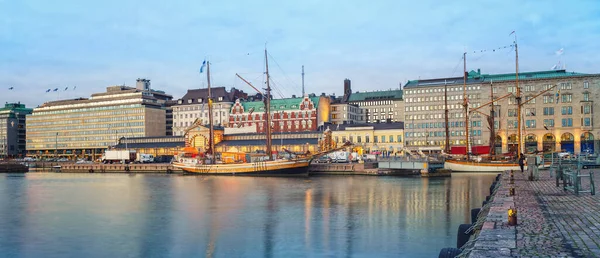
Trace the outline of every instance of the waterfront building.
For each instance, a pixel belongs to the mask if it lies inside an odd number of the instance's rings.
[[[134,150],[139,153],[158,155],[175,155],[185,147],[185,136],[161,136],[159,137],[151,137],[121,138],[115,148]],[[266,146],[265,139],[265,135],[253,133],[230,134],[232,135],[222,134],[229,128],[215,127],[215,150],[219,153],[265,153]],[[314,152],[318,150],[318,132],[298,132],[294,133],[273,133],[273,151],[279,154],[283,148],[296,152]],[[208,128],[204,126],[188,132],[188,139],[191,147],[201,150],[205,149],[208,143]]]
[[[347,103],[354,106],[357,106],[362,109],[360,120],[368,123],[387,122],[385,121],[396,122],[403,121],[404,115],[404,110],[403,89],[393,89],[377,91],[363,92],[352,92],[351,86],[351,82],[349,79],[345,79],[344,84],[344,94],[341,103]]]
[[[136,88],[125,86],[111,86],[106,88],[106,92],[92,94],[90,98],[80,98],[47,102],[36,108],[27,116],[26,125],[27,129],[26,146],[28,156],[43,157],[64,157],[72,159],[79,158],[98,159],[107,147],[117,144],[119,138],[126,137],[164,136],[166,132],[166,118],[165,103],[172,98],[163,92],[150,89],[149,79],[138,79],[138,83]]]
[[[4,107],[0,109],[0,158],[15,157],[23,157],[26,153],[26,148],[25,144],[26,138],[26,115],[31,114],[33,109],[29,108],[26,108],[25,105],[20,103],[6,103]]]
[[[360,108],[357,104],[342,103],[342,98],[333,98],[331,105],[331,124],[356,124],[365,123],[365,118],[364,109]]]
[[[208,117],[208,88],[187,90],[189,91],[180,99],[176,101],[178,103],[172,106],[173,112],[173,134],[177,136],[183,136],[186,129],[192,125],[196,119],[200,119],[204,125],[209,124]],[[213,101],[213,124],[221,126],[229,126],[230,114],[231,108],[235,101],[239,99],[247,99],[249,95],[240,90],[233,88],[228,92],[225,87],[215,87],[211,89]]]
[[[362,124],[348,124],[326,125],[324,129],[330,129],[332,132],[332,138],[336,145],[340,146],[348,141],[354,143],[353,150],[361,154],[381,154],[385,156],[389,155],[393,155],[400,152],[404,147],[404,141],[403,137],[404,133],[404,122],[388,122],[386,123]]]
[[[565,151],[573,153],[592,152],[598,149],[598,141],[594,138],[600,135],[599,126],[593,123],[600,118],[593,110],[598,110],[598,102],[593,101],[600,96],[600,75],[569,72],[562,70],[543,71],[519,73],[519,85],[521,89],[523,102],[530,100],[522,109],[522,143],[526,152],[543,151]],[[453,77],[410,81],[404,86],[405,100],[405,119],[406,125],[405,136],[407,148],[437,151],[444,149],[445,142],[444,101],[444,87],[447,86],[449,116],[450,146],[465,145],[465,114],[462,106],[463,96],[463,77]],[[493,93],[494,99],[516,92],[515,74],[483,74],[478,70],[467,73],[466,87],[470,108],[476,108],[489,102]],[[516,152],[517,146],[517,111],[516,100],[514,96],[495,102],[495,110],[494,127],[496,131],[495,147],[497,153]],[[472,111],[469,119],[470,131],[470,142],[472,146],[489,145],[490,137],[486,116]],[[535,95],[554,85],[555,88],[533,99]],[[485,114],[490,114],[490,106],[478,110]]]
[[[316,131],[318,126],[330,121],[330,98],[323,95],[317,96],[311,94],[300,98],[295,98],[275,99],[271,100],[271,125],[274,132],[295,132]],[[256,128],[256,132],[261,134],[265,132],[265,123],[266,115],[263,101],[245,101],[237,99],[231,109],[231,113],[229,117],[229,127],[239,128],[246,127]]]

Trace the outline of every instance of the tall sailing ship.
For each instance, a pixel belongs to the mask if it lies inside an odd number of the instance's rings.
[[[463,54],[464,69],[463,100],[463,104],[465,115],[466,137],[465,141],[466,145],[466,160],[454,160],[450,159],[445,161],[444,168],[454,171],[467,172],[502,172],[508,170],[521,170],[517,161],[523,155],[522,140],[522,123],[521,119],[522,111],[522,106],[539,96],[557,87],[554,85],[523,102],[519,85],[519,72],[517,39],[515,34],[514,46],[515,50],[516,70],[515,76],[516,94],[510,93],[504,96],[498,98],[494,98],[492,89],[491,101],[476,108],[469,108],[468,101],[468,96],[466,92],[466,82],[467,78],[466,67],[466,53]],[[510,96],[514,96],[516,101],[518,118],[517,127],[517,152],[516,154],[517,160],[503,161],[484,160],[478,161],[471,161],[470,154],[471,147],[469,144],[469,117],[471,112],[479,113],[487,117],[490,130],[490,158],[494,153],[495,141],[494,118],[494,103]],[[477,110],[487,106],[491,106],[490,116]],[[449,147],[448,133],[446,133],[446,154]],[[446,126],[447,122],[448,111],[446,112]]]
[[[225,163],[217,159],[218,156],[223,156],[215,154],[215,134],[213,124],[212,100],[210,78],[210,62],[206,62],[207,73],[209,134],[207,147],[204,151],[200,151],[194,147],[187,146],[190,142],[186,141],[186,148],[178,155],[173,163],[174,166],[181,169],[186,172],[191,173],[222,175],[258,175],[279,176],[302,175],[308,175],[308,168],[310,163],[313,158],[325,154],[325,152],[314,154],[305,153],[299,154],[288,152],[290,158],[280,159],[274,159],[272,151],[272,135],[270,108],[271,94],[270,80],[268,66],[267,50],[265,48],[266,84],[265,93],[263,99],[265,106],[266,155],[245,159],[240,159],[235,162]],[[264,94],[238,75],[237,76],[261,94]],[[202,122],[198,120],[189,128],[198,127]]]

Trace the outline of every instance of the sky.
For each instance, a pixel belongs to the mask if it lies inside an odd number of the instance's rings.
[[[203,59],[211,62],[211,85],[239,88],[250,94],[254,91],[234,76],[238,73],[259,88],[263,82],[265,45],[269,52],[269,70],[275,86],[275,97],[289,97],[301,94],[301,66],[305,66],[305,92],[342,95],[344,78],[352,79],[352,91],[368,91],[398,88],[409,80],[458,76],[462,73],[461,53],[467,52],[467,70],[481,69],[482,73],[510,73],[515,71],[514,51],[509,47],[495,52],[480,52],[512,44],[514,37],[508,35],[515,30],[518,37],[520,71],[548,70],[560,60],[568,71],[600,74],[600,3],[595,0],[565,1],[532,1],[522,0],[484,1],[403,1],[397,0],[363,1],[308,0],[298,1],[264,0],[242,1],[169,0],[112,0],[92,1],[70,0],[0,0],[0,102],[22,102],[32,107],[54,100],[89,96],[95,92],[103,92],[108,85],[134,85],[137,78],[149,78],[154,89],[162,90],[180,99],[188,89],[206,87],[206,75],[198,72]],[[60,88],[57,92],[46,93],[47,89]],[[565,51],[560,55],[555,54],[561,47]]]

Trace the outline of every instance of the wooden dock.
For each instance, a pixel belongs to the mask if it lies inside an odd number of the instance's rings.
[[[32,168],[31,171],[57,172],[70,173],[162,173],[166,174],[175,173],[184,173],[181,169],[175,167],[168,163],[150,164],[97,164],[99,163],[87,164],[65,163],[57,163],[45,164]]]
[[[25,165],[17,163],[0,163],[0,173],[24,173],[29,171],[29,168]]]

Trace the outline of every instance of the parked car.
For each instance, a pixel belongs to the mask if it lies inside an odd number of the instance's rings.
[[[154,163],[171,163],[174,157],[173,155],[159,155],[155,157],[154,158]]]
[[[313,162],[318,163],[331,163],[332,161],[332,159],[330,157],[326,156],[322,156]]]

